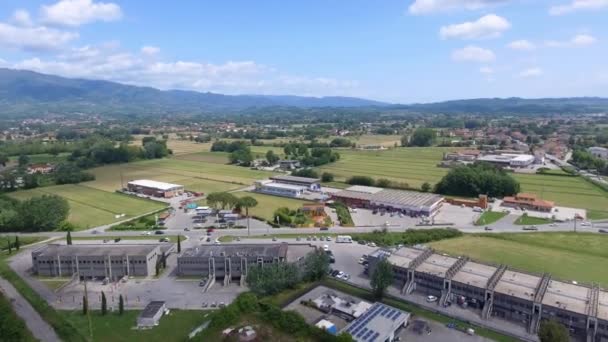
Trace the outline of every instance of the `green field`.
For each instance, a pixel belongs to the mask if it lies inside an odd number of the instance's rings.
[[[235,194],[239,197],[248,196],[255,198],[258,202],[257,206],[249,210],[250,215],[261,217],[269,221],[274,221],[274,211],[280,207],[287,207],[293,210],[300,209],[304,203],[311,203],[306,201],[283,197],[262,194],[249,192],[240,192]]]
[[[493,223],[508,215],[508,213],[502,212],[489,211],[485,211],[474,224],[480,226],[484,225],[488,225]]]
[[[186,310],[171,310],[170,314],[161,318],[159,326],[146,330],[140,330],[134,329],[139,311],[125,311],[122,316],[115,313],[109,313],[103,317],[98,311],[91,311],[92,341],[146,341],[150,342],[157,341],[183,341],[187,340],[188,334],[194,329],[205,321],[205,315],[202,311]],[[62,314],[68,322],[78,330],[82,336],[90,337],[88,318],[82,315],[82,311],[63,311]]]
[[[538,225],[549,224],[553,222],[552,220],[546,218],[534,217],[526,215],[523,215],[519,217],[513,222],[515,225]]]
[[[165,207],[163,203],[146,200],[110,192],[102,191],[83,185],[60,185],[15,192],[8,194],[12,197],[22,200],[36,196],[49,195],[57,195],[67,199],[70,205],[69,221],[82,229],[111,223],[150,212]],[[117,219],[114,216],[120,214],[125,214],[125,216]]]
[[[434,249],[454,255],[467,255],[474,259],[494,263],[506,264],[514,268],[534,272],[550,272],[556,279],[573,280],[581,282],[597,282],[604,286],[608,286],[608,274],[605,270],[608,263],[608,249],[604,246],[608,245],[608,236],[588,233],[563,233],[529,233],[507,234],[488,234],[468,235],[463,237],[430,243]]]

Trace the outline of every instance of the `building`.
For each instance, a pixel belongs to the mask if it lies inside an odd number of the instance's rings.
[[[287,175],[277,175],[269,178],[276,183],[282,184],[286,184],[299,186],[305,188],[310,191],[320,191],[321,187],[320,183],[320,179],[316,178],[302,177]]]
[[[332,199],[343,203],[351,207],[357,207],[401,212],[407,215],[416,216],[420,215],[429,217],[435,215],[438,210],[444,201],[443,197],[435,194],[410,191],[387,189],[363,186],[353,186],[341,191],[331,194]]]
[[[314,303],[319,310],[328,313],[339,313],[353,318],[357,318],[364,314],[364,313],[373,306],[368,302],[350,297],[349,296],[341,297],[332,292],[328,292],[313,300]]]
[[[293,170],[297,169],[301,167],[301,165],[300,161],[296,160],[279,160],[279,168],[286,171]]]
[[[555,206],[555,202],[540,199],[534,194],[520,193],[514,196],[507,196],[503,198],[502,205],[507,207],[522,208],[530,210],[546,212],[551,212]]]
[[[157,326],[164,313],[166,309],[165,301],[151,301],[144,309],[140,314],[137,319],[137,328],[151,328]]]
[[[214,283],[217,278],[223,280],[224,284],[228,284],[234,280],[238,280],[242,285],[244,283],[248,268],[255,265],[263,265],[295,259],[295,255],[303,256],[314,249],[308,245],[296,245],[290,246],[286,243],[279,243],[277,244],[234,244],[212,245],[203,245],[184,251],[177,259],[177,274],[181,276],[198,276],[211,278]],[[291,256],[289,249],[294,250]]]
[[[519,168],[526,167],[532,165],[535,161],[535,156],[526,154],[502,153],[504,154],[491,154],[485,155],[478,157],[476,161],[489,163],[501,167],[506,167]]]
[[[608,292],[595,285],[584,285],[552,279],[551,274],[532,274],[510,269],[505,265],[490,265],[473,261],[466,257],[455,257],[436,253],[432,250],[403,247],[394,252],[378,250],[370,254],[368,274],[371,274],[379,260],[385,259],[392,264],[394,273],[393,283],[405,296],[417,294],[427,296],[436,296],[438,305],[454,304],[477,313],[483,319],[497,318],[517,324],[525,328],[531,334],[536,334],[542,320],[555,319],[566,326],[572,335],[592,341],[604,341],[608,339]]]
[[[54,165],[47,163],[40,163],[36,164],[32,164],[27,167],[27,173],[30,174],[46,174],[50,173],[54,171]]]
[[[160,245],[68,245],[50,244],[31,252],[34,275],[50,277],[69,277],[77,274],[81,279],[88,278],[108,278],[114,280],[127,276],[150,276],[155,275],[156,263],[163,255]]]
[[[337,329],[336,325],[332,322],[328,320],[324,319],[320,319],[315,325],[318,329],[324,330],[333,335],[337,335],[338,330]]]
[[[135,180],[128,182],[127,187],[129,191],[138,193],[143,194],[149,196],[165,198],[171,198],[177,196],[182,195],[184,191],[184,186],[181,185],[168,183],[151,180]]]
[[[255,181],[255,187],[254,191],[257,192],[271,195],[289,197],[298,198],[302,196],[305,190],[305,188],[301,186],[297,185],[278,183],[268,180]]]
[[[595,157],[598,158],[606,160],[608,160],[608,148],[600,147],[590,147],[586,150]]]
[[[361,342],[372,342],[393,341],[397,331],[401,328],[406,326],[409,320],[410,314],[398,309],[376,301],[364,314],[350,322],[342,331],[350,334],[354,341]]]

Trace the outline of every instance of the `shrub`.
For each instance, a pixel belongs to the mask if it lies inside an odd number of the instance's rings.
[[[321,176],[322,183],[323,182],[333,182],[334,180],[334,174],[328,172],[324,172]]]
[[[375,185],[373,178],[366,176],[352,176],[345,182],[352,185],[373,186]]]

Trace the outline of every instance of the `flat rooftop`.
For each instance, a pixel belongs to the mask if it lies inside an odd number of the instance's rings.
[[[433,275],[439,277],[443,278],[449,269],[458,259],[453,257],[440,255],[441,254],[433,254],[424,261],[421,265],[416,268],[416,272],[420,272]]]
[[[320,179],[318,178],[314,178],[302,177],[287,175],[278,175],[270,177],[271,180],[279,181],[294,182],[308,184],[312,184],[319,183]]]
[[[416,207],[431,206],[443,200],[442,196],[430,193],[426,193],[410,191],[387,189],[373,194],[371,200],[373,202],[379,202],[398,205]]]
[[[406,248],[401,248],[395,252],[390,255],[387,260],[392,264],[400,267],[409,268],[410,263],[424,251],[420,249]]]
[[[201,245],[197,247],[186,250],[182,255],[182,257],[218,257],[223,256],[230,257],[253,256],[276,257],[286,258],[288,249],[288,243],[278,243],[276,244],[234,244],[212,245]]]
[[[166,302],[162,301],[151,301],[144,309],[140,314],[139,317],[142,318],[153,318],[158,312],[158,311],[162,309]]]
[[[601,290],[599,293],[598,317],[598,318],[603,320],[608,322],[608,292]]]
[[[289,244],[289,246],[287,250],[286,258],[288,262],[292,262],[296,261],[301,258],[304,257],[315,250],[317,248],[309,244]]]
[[[578,285],[554,280],[550,280],[547,290],[542,301],[542,304],[585,315],[587,314],[587,307],[590,295],[590,288]]]
[[[495,292],[531,301],[533,301],[536,289],[541,279],[541,277],[534,275],[509,270],[506,271],[498,282],[495,288]]]
[[[151,180],[147,180],[143,179],[141,180],[137,180],[129,181],[128,184],[131,185],[157,189],[166,191],[170,190],[183,188],[183,185],[162,182]]]
[[[460,271],[456,273],[452,279],[454,281],[473,286],[483,289],[485,289],[489,280],[498,268],[491,266],[470,261],[467,261]]]
[[[391,334],[409,319],[410,314],[401,310],[395,308],[381,303],[374,303],[369,310],[346,326],[342,331],[349,333],[355,341],[359,342],[364,341],[368,342],[383,341],[387,340]]]
[[[355,185],[347,188],[345,190],[349,191],[365,193],[369,194],[373,194],[379,192],[383,190],[383,188],[377,187],[365,186],[359,185]]]
[[[271,188],[282,189],[293,190],[300,191],[304,189],[303,187],[298,185],[281,183],[273,182],[268,182],[266,183],[262,183],[262,186],[265,187]]]
[[[77,256],[81,257],[84,256],[121,256],[125,255],[136,256],[145,256],[160,246],[159,244],[135,245],[108,245],[94,244],[88,245],[84,244],[70,245],[50,244],[32,252],[32,255],[38,257]]]

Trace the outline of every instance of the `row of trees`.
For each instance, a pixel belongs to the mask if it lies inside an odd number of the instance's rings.
[[[353,185],[374,186],[384,188],[400,189],[405,190],[410,190],[412,189],[408,183],[403,182],[399,182],[384,178],[381,178],[376,180],[371,177],[367,176],[352,176],[346,180],[346,183]],[[420,190],[424,192],[428,192],[432,190],[431,184],[427,182],[424,182],[421,187]]]
[[[69,204],[64,198],[54,195],[44,195],[40,197],[33,197],[24,201],[20,201],[4,196],[0,198],[0,231],[6,232],[11,231],[33,232],[48,231],[56,230],[61,227],[68,216],[69,212]]]
[[[130,162],[139,159],[152,159],[163,158],[170,154],[170,150],[167,148],[165,140],[158,140],[154,137],[145,137],[142,141],[142,146],[129,145],[128,143],[121,143],[116,145],[115,141],[99,138],[93,138],[83,141],[78,148],[73,151],[68,160],[75,163],[79,168],[89,168],[99,165]]]
[[[250,166],[254,158],[248,143],[244,141],[236,141],[230,142],[219,140],[212,144],[211,149],[212,152],[228,152],[230,161],[233,164],[237,164],[243,166]]]
[[[224,209],[230,208],[231,209],[245,209],[247,222],[248,235],[250,231],[250,222],[249,209],[257,206],[258,204],[257,200],[253,197],[249,196],[238,197],[231,193],[225,192],[215,192],[213,193],[209,193],[206,198],[206,201],[209,206],[215,209],[219,208]]]
[[[292,142],[284,146],[284,152],[287,158],[298,160],[303,164],[307,166],[318,166],[327,164],[339,160],[340,156],[338,152],[332,151],[330,147],[313,147],[309,149],[308,145],[304,143],[296,143]]]
[[[578,149],[573,152],[572,156],[571,163],[582,169],[589,170],[596,170],[600,174],[604,175],[608,175],[608,162],[600,158],[594,156],[590,153],[585,150]]]
[[[472,165],[460,166],[452,169],[441,180],[436,186],[435,192],[447,195],[471,197],[475,197],[481,194],[485,194],[491,197],[502,197],[517,194],[520,190],[520,184],[512,177],[503,170],[487,163],[476,163]]]

